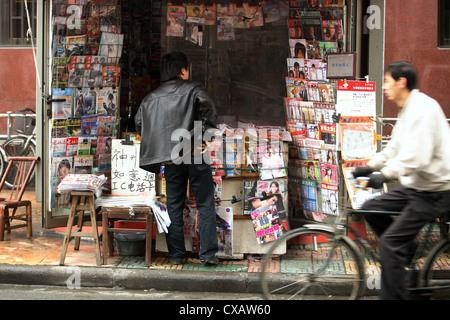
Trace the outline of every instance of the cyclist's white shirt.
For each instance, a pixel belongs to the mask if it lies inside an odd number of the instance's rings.
[[[444,113],[437,101],[417,90],[412,90],[405,104],[400,110],[397,122],[392,132],[391,138],[386,147],[367,164],[375,170],[380,170],[387,179],[398,179],[403,186],[424,191],[439,191],[450,190],[450,129]]]

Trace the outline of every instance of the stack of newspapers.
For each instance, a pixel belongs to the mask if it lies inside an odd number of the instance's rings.
[[[99,176],[91,174],[67,174],[58,186],[58,193],[62,193],[72,191],[92,191],[98,194],[101,190],[102,185],[106,182],[107,178],[103,175],[99,175]]]

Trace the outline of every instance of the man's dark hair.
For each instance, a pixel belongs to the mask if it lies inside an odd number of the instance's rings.
[[[398,79],[402,77],[406,78],[407,82],[407,89],[411,91],[412,90],[416,88],[416,71],[414,67],[408,62],[395,62],[387,66],[386,72],[390,73],[393,79],[397,81]]]
[[[164,82],[178,78],[181,72],[181,68],[185,68],[187,71],[189,67],[189,62],[185,54],[181,52],[175,52],[164,55],[161,60],[161,78],[163,82]]]

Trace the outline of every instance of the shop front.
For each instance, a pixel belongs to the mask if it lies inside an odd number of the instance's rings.
[[[369,1],[222,1],[54,0],[41,2],[39,15],[43,19],[38,31],[38,64],[43,80],[38,92],[41,125],[39,129],[42,164],[38,173],[43,210],[43,227],[50,228],[66,226],[70,205],[68,193],[58,193],[58,187],[67,175],[104,175],[107,179],[101,202],[114,207],[117,197],[144,197],[152,191],[164,195],[164,177],[145,172],[138,167],[139,137],[134,124],[134,117],[144,96],[160,85],[159,64],[161,56],[168,52],[183,51],[191,62],[191,80],[202,81],[215,101],[219,117],[217,129],[220,137],[210,150],[216,187],[218,231],[223,256],[262,252],[266,250],[264,244],[273,241],[300,221],[311,220],[325,224],[339,215],[339,190],[343,188],[340,171],[336,109],[338,103],[339,81],[357,81],[373,71],[374,76],[360,82],[367,84],[371,94],[378,95],[381,81],[374,85],[382,73],[382,55],[378,58],[380,48],[370,45],[383,29],[367,30],[364,17]],[[189,248],[194,251],[197,243],[195,198],[187,194],[185,234]],[[156,234],[156,249],[165,251],[164,233]],[[381,99],[374,99],[370,117],[380,113]]]

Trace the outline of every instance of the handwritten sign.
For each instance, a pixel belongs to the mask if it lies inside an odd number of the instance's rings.
[[[112,142],[111,167],[111,191],[113,195],[147,195],[151,191],[155,189],[155,175],[139,168],[139,160],[140,144],[127,145],[123,145],[121,139],[114,139]]]

